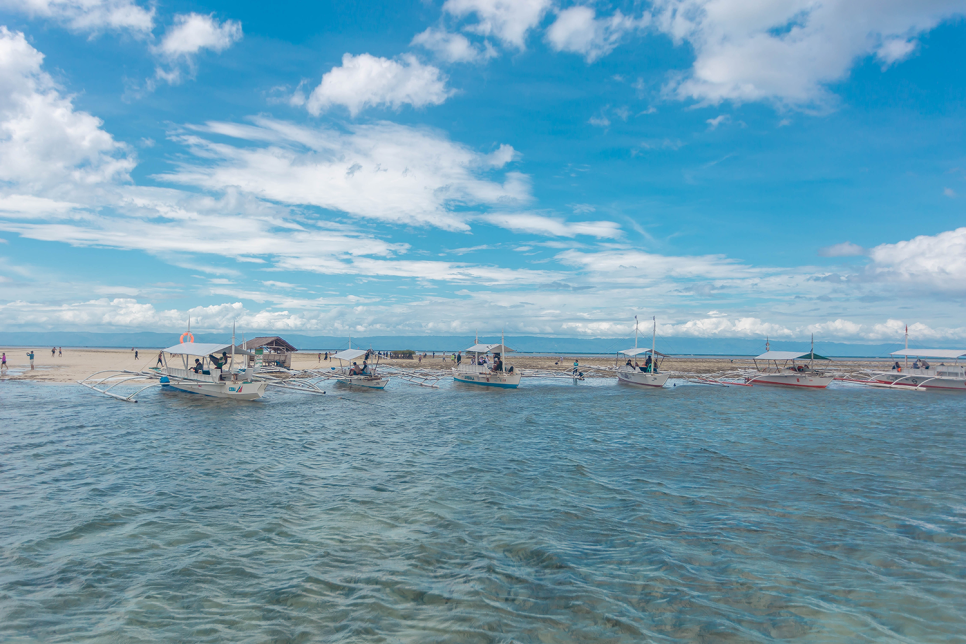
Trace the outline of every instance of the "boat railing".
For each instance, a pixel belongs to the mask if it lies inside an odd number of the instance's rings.
[[[893,370],[889,373],[905,376],[916,376],[934,378],[938,377],[947,378],[963,379],[966,375],[966,367],[942,365],[943,366],[931,366],[927,369],[923,368],[903,368],[901,371]]]
[[[479,365],[475,364],[469,364],[463,363],[456,368],[459,373],[470,374],[475,374],[494,373],[490,364]],[[507,371],[509,372],[509,367],[507,367]]]

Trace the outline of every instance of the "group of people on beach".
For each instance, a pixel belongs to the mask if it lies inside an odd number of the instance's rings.
[[[30,370],[35,370],[35,353],[32,349],[26,353],[29,362]],[[6,353],[4,351],[0,357],[0,372],[8,369]],[[52,357],[63,357],[62,347],[52,347],[51,352]]]

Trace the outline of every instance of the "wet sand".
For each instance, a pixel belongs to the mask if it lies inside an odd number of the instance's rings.
[[[66,383],[75,382],[101,370],[120,369],[135,371],[154,366],[157,359],[157,350],[139,351],[139,359],[135,361],[134,352],[129,349],[81,349],[65,348],[62,356],[51,357],[50,350],[35,350],[35,369],[30,371],[25,348],[0,348],[7,354],[8,370],[1,375],[3,379]],[[510,356],[508,364],[522,371],[544,371],[570,374],[575,357],[586,377],[612,377],[616,365],[614,356],[537,356],[519,354]],[[755,368],[751,358],[670,357],[661,364],[661,370],[676,375],[710,375]],[[454,366],[451,354],[444,357],[439,353],[435,358],[429,356],[421,361],[414,359],[379,359],[379,364],[404,369],[423,369],[449,372]],[[883,360],[842,359],[833,361],[829,369],[836,372],[850,372],[873,368],[887,368],[888,362]],[[304,352],[293,355],[292,368],[296,370],[326,368],[339,365],[337,361],[318,361],[318,352]]]

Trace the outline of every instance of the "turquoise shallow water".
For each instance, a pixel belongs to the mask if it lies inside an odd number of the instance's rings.
[[[393,383],[385,392],[346,393],[322,399],[275,392],[261,403],[237,404],[176,393],[145,393],[137,406],[108,400],[74,386],[0,385],[5,421],[0,432],[0,641],[467,642],[815,641],[966,641],[966,396],[838,388],[822,392],[685,386],[654,392],[601,383],[528,382],[518,391],[493,391],[448,385],[438,392]]]

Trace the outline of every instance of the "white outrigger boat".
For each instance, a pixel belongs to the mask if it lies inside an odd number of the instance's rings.
[[[903,358],[903,364],[900,368],[897,360],[890,371],[867,371],[868,380],[852,381],[873,385],[908,388],[917,390],[930,389],[958,391],[966,391],[966,364],[960,361],[966,358],[966,350],[960,349],[951,350],[943,349],[908,349],[908,328],[906,327],[905,348],[891,353],[892,358]],[[930,365],[927,359],[943,360],[938,366]],[[913,367],[909,366],[909,357],[914,358]],[[952,360],[951,364],[945,363]]]
[[[502,388],[517,388],[521,380],[521,374],[516,372],[512,366],[508,368],[503,359],[504,354],[514,351],[505,345],[502,335],[500,344],[482,344],[478,343],[466,350],[467,357],[474,355],[470,363],[462,363],[453,369],[454,380],[461,383]],[[482,361],[481,357],[491,353],[494,357],[494,363],[492,367]]]
[[[190,331],[181,336],[182,342],[161,351],[161,366],[156,366],[139,371],[121,370],[107,370],[94,373],[77,383],[96,392],[127,402],[137,402],[136,396],[149,388],[158,387],[218,398],[250,401],[262,397],[269,386],[314,394],[326,394],[316,383],[303,379],[282,380],[266,375],[257,375],[257,368],[248,369],[248,357],[251,353],[236,347],[233,329],[232,344],[196,343]],[[129,394],[123,395],[113,390],[120,385],[141,383],[147,380],[152,381]],[[244,356],[243,365],[236,365],[236,355]],[[183,342],[187,336],[191,341]]]
[[[378,355],[374,364],[369,364],[365,358],[369,352],[365,350],[348,348],[331,356],[331,359],[338,359],[340,363],[340,368],[332,368],[335,373],[335,381],[350,387],[359,387],[371,389],[384,390],[389,383],[390,378],[377,375],[377,369]],[[361,368],[357,363],[359,358],[363,358],[363,364]]]
[[[163,387],[220,398],[231,398],[239,400],[254,400],[264,395],[270,381],[257,378],[247,370],[247,356],[245,361],[246,367],[242,368],[234,366],[235,345],[226,345],[188,342],[172,346],[162,351],[163,366],[149,369],[159,375],[159,382]],[[214,361],[220,355],[227,360],[224,364]],[[191,358],[196,359],[193,364]]]
[[[830,362],[830,359],[814,353],[814,340],[810,352],[804,353],[785,351],[770,351],[766,341],[766,352],[753,359],[758,373],[752,376],[745,376],[745,383],[752,385],[772,385],[819,389],[825,389],[834,379],[834,375],[828,375],[823,371],[815,368],[815,360]]]
[[[618,366],[617,374],[618,382],[633,385],[659,388],[664,387],[670,374],[660,373],[659,364],[667,356],[656,351],[656,318],[652,318],[653,323],[651,348],[638,348],[638,323],[637,316],[635,316],[635,344],[634,348],[618,352],[617,359],[619,363],[622,356],[626,357],[626,363]],[[638,366],[635,359],[640,355],[647,355],[648,359],[643,366]]]

